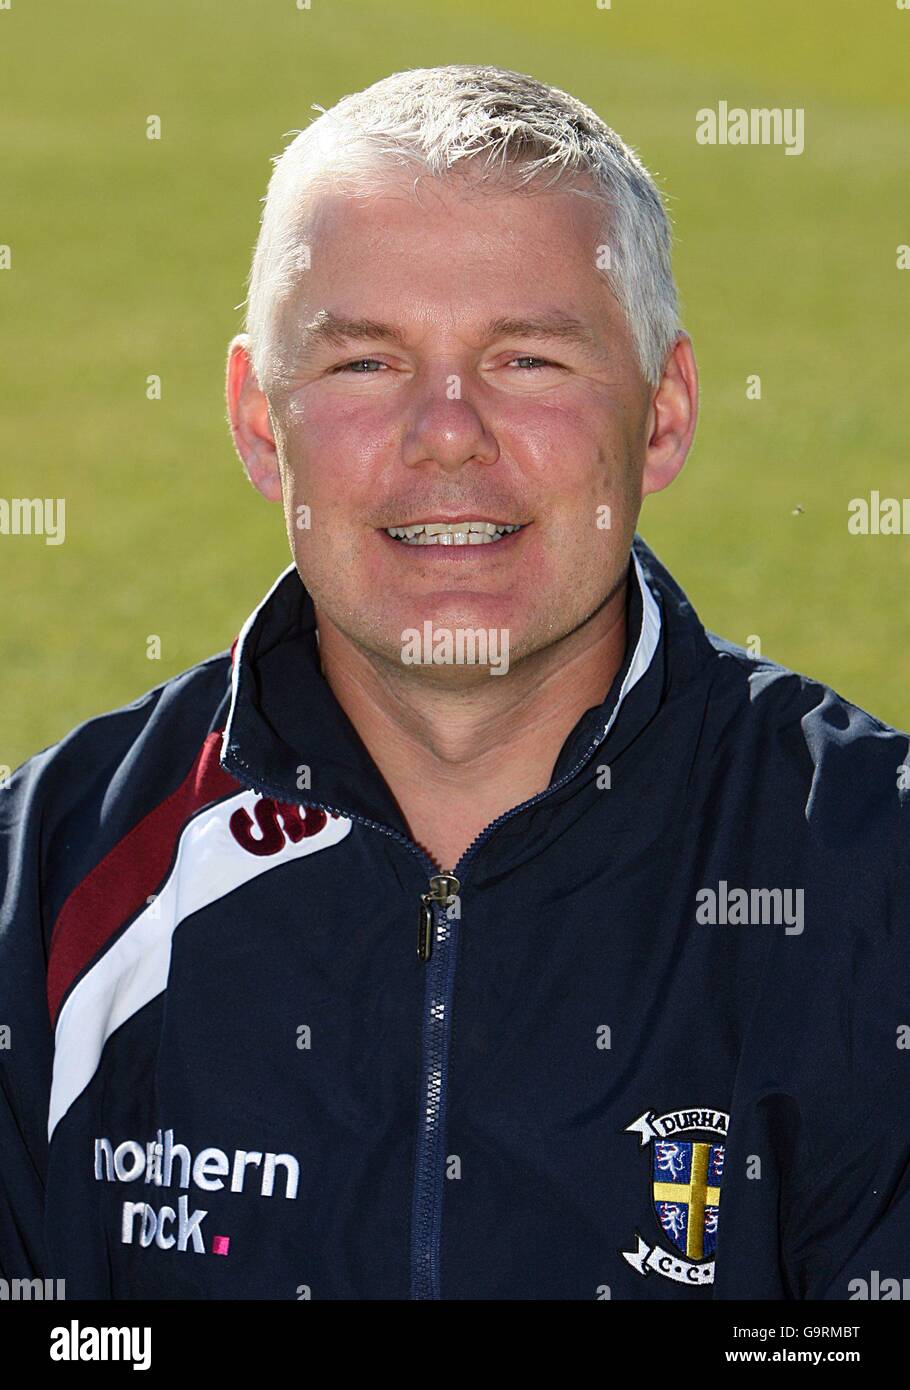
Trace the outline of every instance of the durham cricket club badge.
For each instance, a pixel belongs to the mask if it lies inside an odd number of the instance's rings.
[[[692,1285],[711,1284],[714,1279],[714,1254],[716,1248],[725,1147],[712,1136],[727,1136],[729,1114],[709,1108],[670,1111],[660,1116],[648,1110],[625,1129],[640,1134],[641,1146],[650,1145],[650,1182],[652,1207],[660,1230],[673,1247],[673,1252],[658,1243],[651,1245],[636,1232],[638,1247],[636,1251],[622,1251],[624,1259],[644,1277],[652,1271],[677,1282]]]

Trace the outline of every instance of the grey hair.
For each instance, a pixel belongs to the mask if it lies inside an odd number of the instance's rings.
[[[484,179],[509,176],[520,185],[549,186],[586,176],[594,187],[569,189],[603,204],[605,256],[599,265],[628,322],[643,375],[652,386],[659,384],[668,352],[681,331],[676,290],[671,267],[671,228],[660,193],[639,157],[594,111],[566,92],[511,70],[482,65],[451,65],[397,72],[342,100],[319,116],[274,159],[248,284],[245,325],[256,375],[265,390],[277,374],[273,339],[278,307],[293,290],[307,261],[300,228],[304,199],[319,187],[343,184],[368,191],[391,164],[444,178],[457,165],[473,172],[479,163]]]

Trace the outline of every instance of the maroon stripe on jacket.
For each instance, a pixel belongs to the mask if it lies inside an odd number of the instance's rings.
[[[71,892],[57,917],[51,938],[47,979],[48,1004],[52,1025],[70,985],[124,923],[134,916],[161,885],[172,864],[182,829],[198,810],[243,788],[219,766],[222,732],[208,734],[186,778],[174,792],[136,824]]]

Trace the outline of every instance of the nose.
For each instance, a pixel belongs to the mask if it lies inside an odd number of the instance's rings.
[[[448,396],[457,390],[457,378],[449,378],[445,387],[429,396],[421,403],[404,440],[403,457],[407,466],[418,467],[432,463],[448,472],[454,472],[471,460],[487,464],[496,462],[499,456],[499,447],[475,406],[459,395]]]

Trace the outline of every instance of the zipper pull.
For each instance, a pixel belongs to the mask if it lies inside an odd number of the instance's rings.
[[[419,960],[424,963],[430,959],[433,946],[434,925],[433,902],[448,907],[460,890],[460,882],[451,872],[430,876],[430,892],[421,895],[417,951]]]

